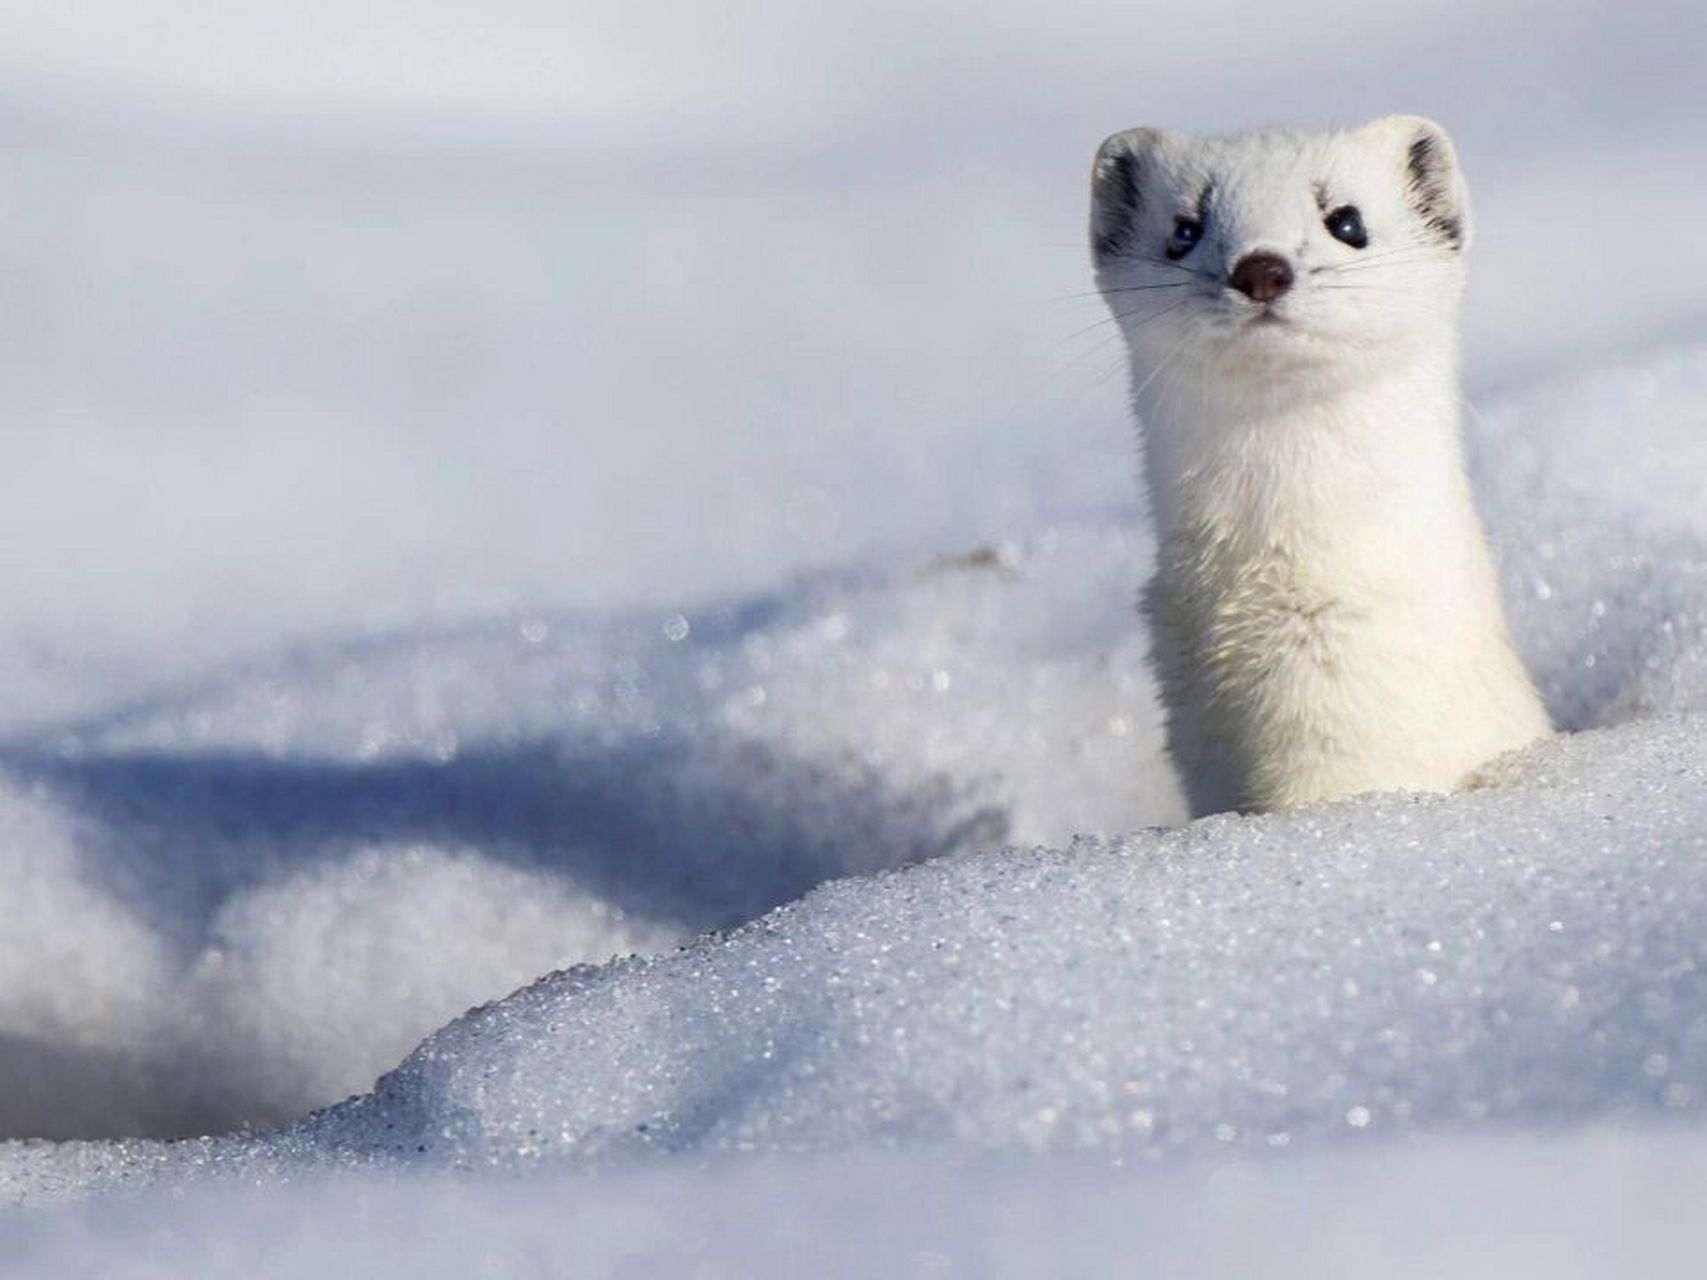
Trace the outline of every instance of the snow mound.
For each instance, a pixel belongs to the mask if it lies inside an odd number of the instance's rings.
[[[1141,534],[1089,523],[961,557],[818,576],[779,594],[697,614],[596,619],[531,611],[472,625],[271,653],[0,750],[0,869],[28,906],[0,940],[0,1061],[13,1084],[0,1099],[0,1135],[180,1135],[285,1121],[368,1087],[433,1028],[554,968],[676,946],[707,930],[740,924],[824,881],[1014,839],[1039,842],[1169,820],[1180,812],[1129,600]]]
[[[795,1149],[894,1140],[1109,1152],[1314,1144],[1367,1131],[1694,1109],[1707,1099],[1707,866],[1698,853],[1707,804],[1703,719],[1682,717],[1563,740],[1527,758],[1528,784],[1454,798],[1370,798],[1285,817],[1211,819],[1174,832],[946,859],[899,874],[830,885],[742,930],[671,956],[562,973],[436,1033],[368,1098],[319,1119],[307,1132],[339,1148],[442,1152],[458,1163],[665,1149]]]

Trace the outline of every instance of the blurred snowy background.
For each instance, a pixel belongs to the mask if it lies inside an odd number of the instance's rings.
[[[620,1273],[684,1275],[683,1257],[793,1275],[757,1244],[781,1197],[831,1241],[866,1238],[813,1206],[846,1198],[945,1274],[1002,1274],[970,1253],[982,1198],[1085,1188],[1087,1266],[1147,1212],[1159,1261],[1186,1230],[1246,1211],[1257,1240],[1353,1188],[1376,1221],[1433,1169],[1501,1187],[1563,1161],[1562,1196],[1641,1205],[1620,1174],[1707,1187],[1707,1148],[1614,1135],[1536,1146],[1560,1120],[1688,1120],[1707,1091],[1702,990],[1707,698],[1707,296],[1689,263],[1707,207],[1700,4],[1393,4],[1346,14],[1303,4],[635,4],[368,0],[280,5],[13,5],[0,31],[0,1138],[174,1136],[285,1122],[371,1085],[437,1026],[554,968],[670,949],[794,899],[820,881],[955,854],[938,874],[852,881],[737,942],[559,981],[432,1041],[377,1099],[271,1141],[0,1146],[0,1193],[28,1199],[189,1164],[302,1176],[326,1163],[563,1165],[584,1153],[935,1144],[919,1162],[675,1168],[550,1186],[549,1200],[482,1189],[471,1244],[519,1231],[517,1275],[565,1247],[535,1220],[564,1198],[640,1232],[721,1212],[752,1229]],[[1133,599],[1149,556],[1117,345],[1091,289],[1082,241],[1088,156],[1114,128],[1354,122],[1395,109],[1433,114],[1454,131],[1479,217],[1467,325],[1477,479],[1505,565],[1518,636],[1563,724],[1617,727],[1541,754],[1506,799],[1344,805],[1321,823],[1231,823],[1055,856],[1000,853],[1177,821]],[[155,1274],[135,1245],[155,1210],[113,1219],[92,1209],[0,1219],[23,1274]],[[166,1219],[204,1238],[234,1222],[236,1257],[284,1204],[344,1206],[281,1274],[315,1274],[336,1234],[372,1227],[377,1273],[415,1194],[385,1184],[358,1210],[337,1186],[238,1209],[212,1197]],[[1457,1132],[1495,1116],[1527,1136],[1496,1151],[1450,1146],[1423,1164],[1266,1166],[1267,1200],[1220,1173],[1213,1152]],[[960,1152],[1177,1153],[1200,1197],[1077,1165],[957,1163]],[[579,1242],[617,1272],[625,1237],[600,1227]],[[1303,866],[1326,888],[1269,914]],[[1290,938],[1271,990],[1258,937]],[[896,1228],[938,1215],[948,1242]],[[872,1056],[913,1036],[931,1054]],[[930,1182],[940,1203],[883,1192]]]
[[[1200,130],[1272,122],[1351,122],[1398,107],[1439,116],[1458,134],[1481,214],[1468,347],[1477,390],[1675,333],[1701,315],[1699,283],[1671,257],[1707,215],[1700,176],[1699,5],[1385,5],[1356,15],[1354,45],[1308,5],[431,3],[225,5],[18,5],[0,50],[6,417],[0,478],[0,599],[7,601],[0,684],[10,724],[38,723],[259,644],[538,605],[674,609],[768,586],[801,567],[972,546],[1088,504],[1135,502],[1117,347],[1088,288],[1083,245],[1086,158],[1105,132],[1139,121]]]

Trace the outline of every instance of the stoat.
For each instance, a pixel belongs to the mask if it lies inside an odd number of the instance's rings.
[[[1471,228],[1466,188],[1451,140],[1439,125],[1415,116],[1388,116],[1350,132],[1261,131],[1208,139],[1133,128],[1103,142],[1093,168],[1091,243],[1098,285],[1125,337],[1160,557],[1146,600],[1173,754],[1196,812],[1281,809],[1374,790],[1452,791],[1489,759],[1549,733],[1548,716],[1508,637],[1491,556],[1466,475],[1462,444],[1458,321]]]

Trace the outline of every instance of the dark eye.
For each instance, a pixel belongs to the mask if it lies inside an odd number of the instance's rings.
[[[1329,232],[1337,239],[1356,249],[1364,249],[1368,243],[1368,236],[1360,212],[1355,206],[1338,207],[1326,216],[1325,225]]]
[[[1166,250],[1166,255],[1171,261],[1182,257],[1200,242],[1203,231],[1203,224],[1196,219],[1185,217],[1177,217],[1172,235],[1170,236]]]

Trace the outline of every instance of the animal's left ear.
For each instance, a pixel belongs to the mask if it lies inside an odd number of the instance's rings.
[[[1361,132],[1374,138],[1402,162],[1407,198],[1428,231],[1453,250],[1467,248],[1471,238],[1471,219],[1467,188],[1453,143],[1444,128],[1432,120],[1416,115],[1387,115],[1366,126]]]

